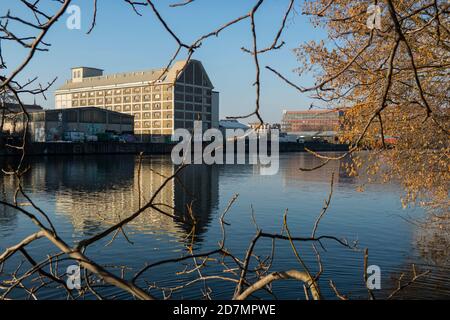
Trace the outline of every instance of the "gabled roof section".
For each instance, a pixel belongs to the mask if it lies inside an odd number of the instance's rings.
[[[214,86],[211,81],[201,61],[197,60],[191,59],[188,64],[187,61],[186,60],[180,61],[175,62],[167,74],[167,81],[170,82],[174,82],[180,78],[185,70],[189,64],[195,63],[199,65],[201,67],[203,75],[205,75],[209,87],[214,88]]]
[[[206,77],[206,79],[208,83],[211,88],[214,88],[214,86],[211,81],[203,65],[200,61],[196,60],[190,60],[197,63],[201,66],[203,73]]]

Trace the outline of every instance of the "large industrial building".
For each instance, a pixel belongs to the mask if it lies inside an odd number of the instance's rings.
[[[322,138],[326,140],[335,139],[341,123],[341,119],[343,115],[343,111],[337,110],[310,110],[308,111],[284,111],[282,119],[281,130],[288,134],[307,139],[310,138]]]
[[[80,67],[72,69],[72,79],[55,91],[55,108],[96,107],[128,114],[134,116],[134,134],[143,139],[168,141],[176,128],[193,129],[195,120],[202,120],[204,128],[218,127],[219,121],[219,93],[213,91],[213,85],[201,62],[194,60],[184,61],[175,62],[169,69],[163,68],[154,70],[108,75],[103,75],[103,70],[94,68]]]

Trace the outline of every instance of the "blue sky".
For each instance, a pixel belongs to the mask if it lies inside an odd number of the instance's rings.
[[[137,16],[123,0],[99,0],[97,26],[90,35],[85,35],[91,24],[93,0],[75,0],[73,3],[81,7],[82,30],[69,30],[66,26],[67,14],[60,20],[46,37],[46,41],[52,44],[49,52],[38,53],[19,79],[23,80],[37,76],[43,84],[58,76],[58,80],[47,95],[47,102],[40,97],[37,101],[47,108],[54,108],[53,90],[70,77],[70,67],[81,65],[102,68],[106,74],[118,72],[145,70],[164,66],[176,48],[176,44],[156,19],[149,8],[141,8],[142,17]],[[249,21],[244,21],[226,30],[217,38],[213,37],[205,41],[200,49],[194,54],[194,58],[202,61],[215,87],[221,94],[221,117],[246,114],[254,110],[255,100],[255,90],[253,86],[255,78],[255,69],[252,57],[241,50],[243,46],[251,48],[252,41]],[[157,0],[156,4],[164,18],[185,43],[190,43],[201,35],[210,31],[231,20],[248,12],[255,0],[197,0],[189,6],[171,9],[168,5],[177,1]],[[305,86],[311,83],[311,77],[301,78],[293,71],[299,65],[292,50],[301,44],[314,39],[324,38],[323,30],[313,28],[307,17],[298,14],[291,15],[282,38],[287,43],[282,49],[265,54],[260,57],[262,67],[269,65],[275,68],[297,83]],[[267,70],[262,69],[262,96],[261,105],[263,118],[269,122],[280,122],[282,110],[307,109],[311,103],[308,95],[302,94],[289,87]],[[271,44],[288,4],[288,0],[266,0],[257,15],[257,28],[259,47],[263,48]],[[27,52],[19,47],[3,42],[3,53],[8,66],[7,73],[11,72],[25,56]],[[2,0],[1,16],[10,8],[12,14],[17,16],[24,12],[23,6],[16,0]],[[14,30],[28,34],[36,31],[17,26]],[[301,13],[300,4],[296,5],[296,12]],[[49,6],[56,7],[48,0]],[[183,53],[180,58],[186,57]],[[27,102],[33,99],[28,97]]]

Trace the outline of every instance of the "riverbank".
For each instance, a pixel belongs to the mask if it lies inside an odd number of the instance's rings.
[[[72,155],[119,154],[140,154],[141,152],[145,154],[170,154],[175,144],[163,143],[132,143],[110,142],[69,143],[53,143],[31,143],[27,146],[26,155]],[[320,152],[343,152],[348,151],[348,145],[343,145],[320,143],[280,143],[279,148],[280,153],[299,152],[306,152],[305,148]],[[12,156],[20,154],[20,150],[1,146],[0,151],[0,156]]]

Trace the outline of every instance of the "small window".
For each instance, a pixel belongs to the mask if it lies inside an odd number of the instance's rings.
[[[177,84],[175,87],[175,92],[178,93],[184,93],[184,86],[180,85]]]
[[[178,119],[185,119],[184,114],[183,112],[176,111],[175,114],[175,118]]]

